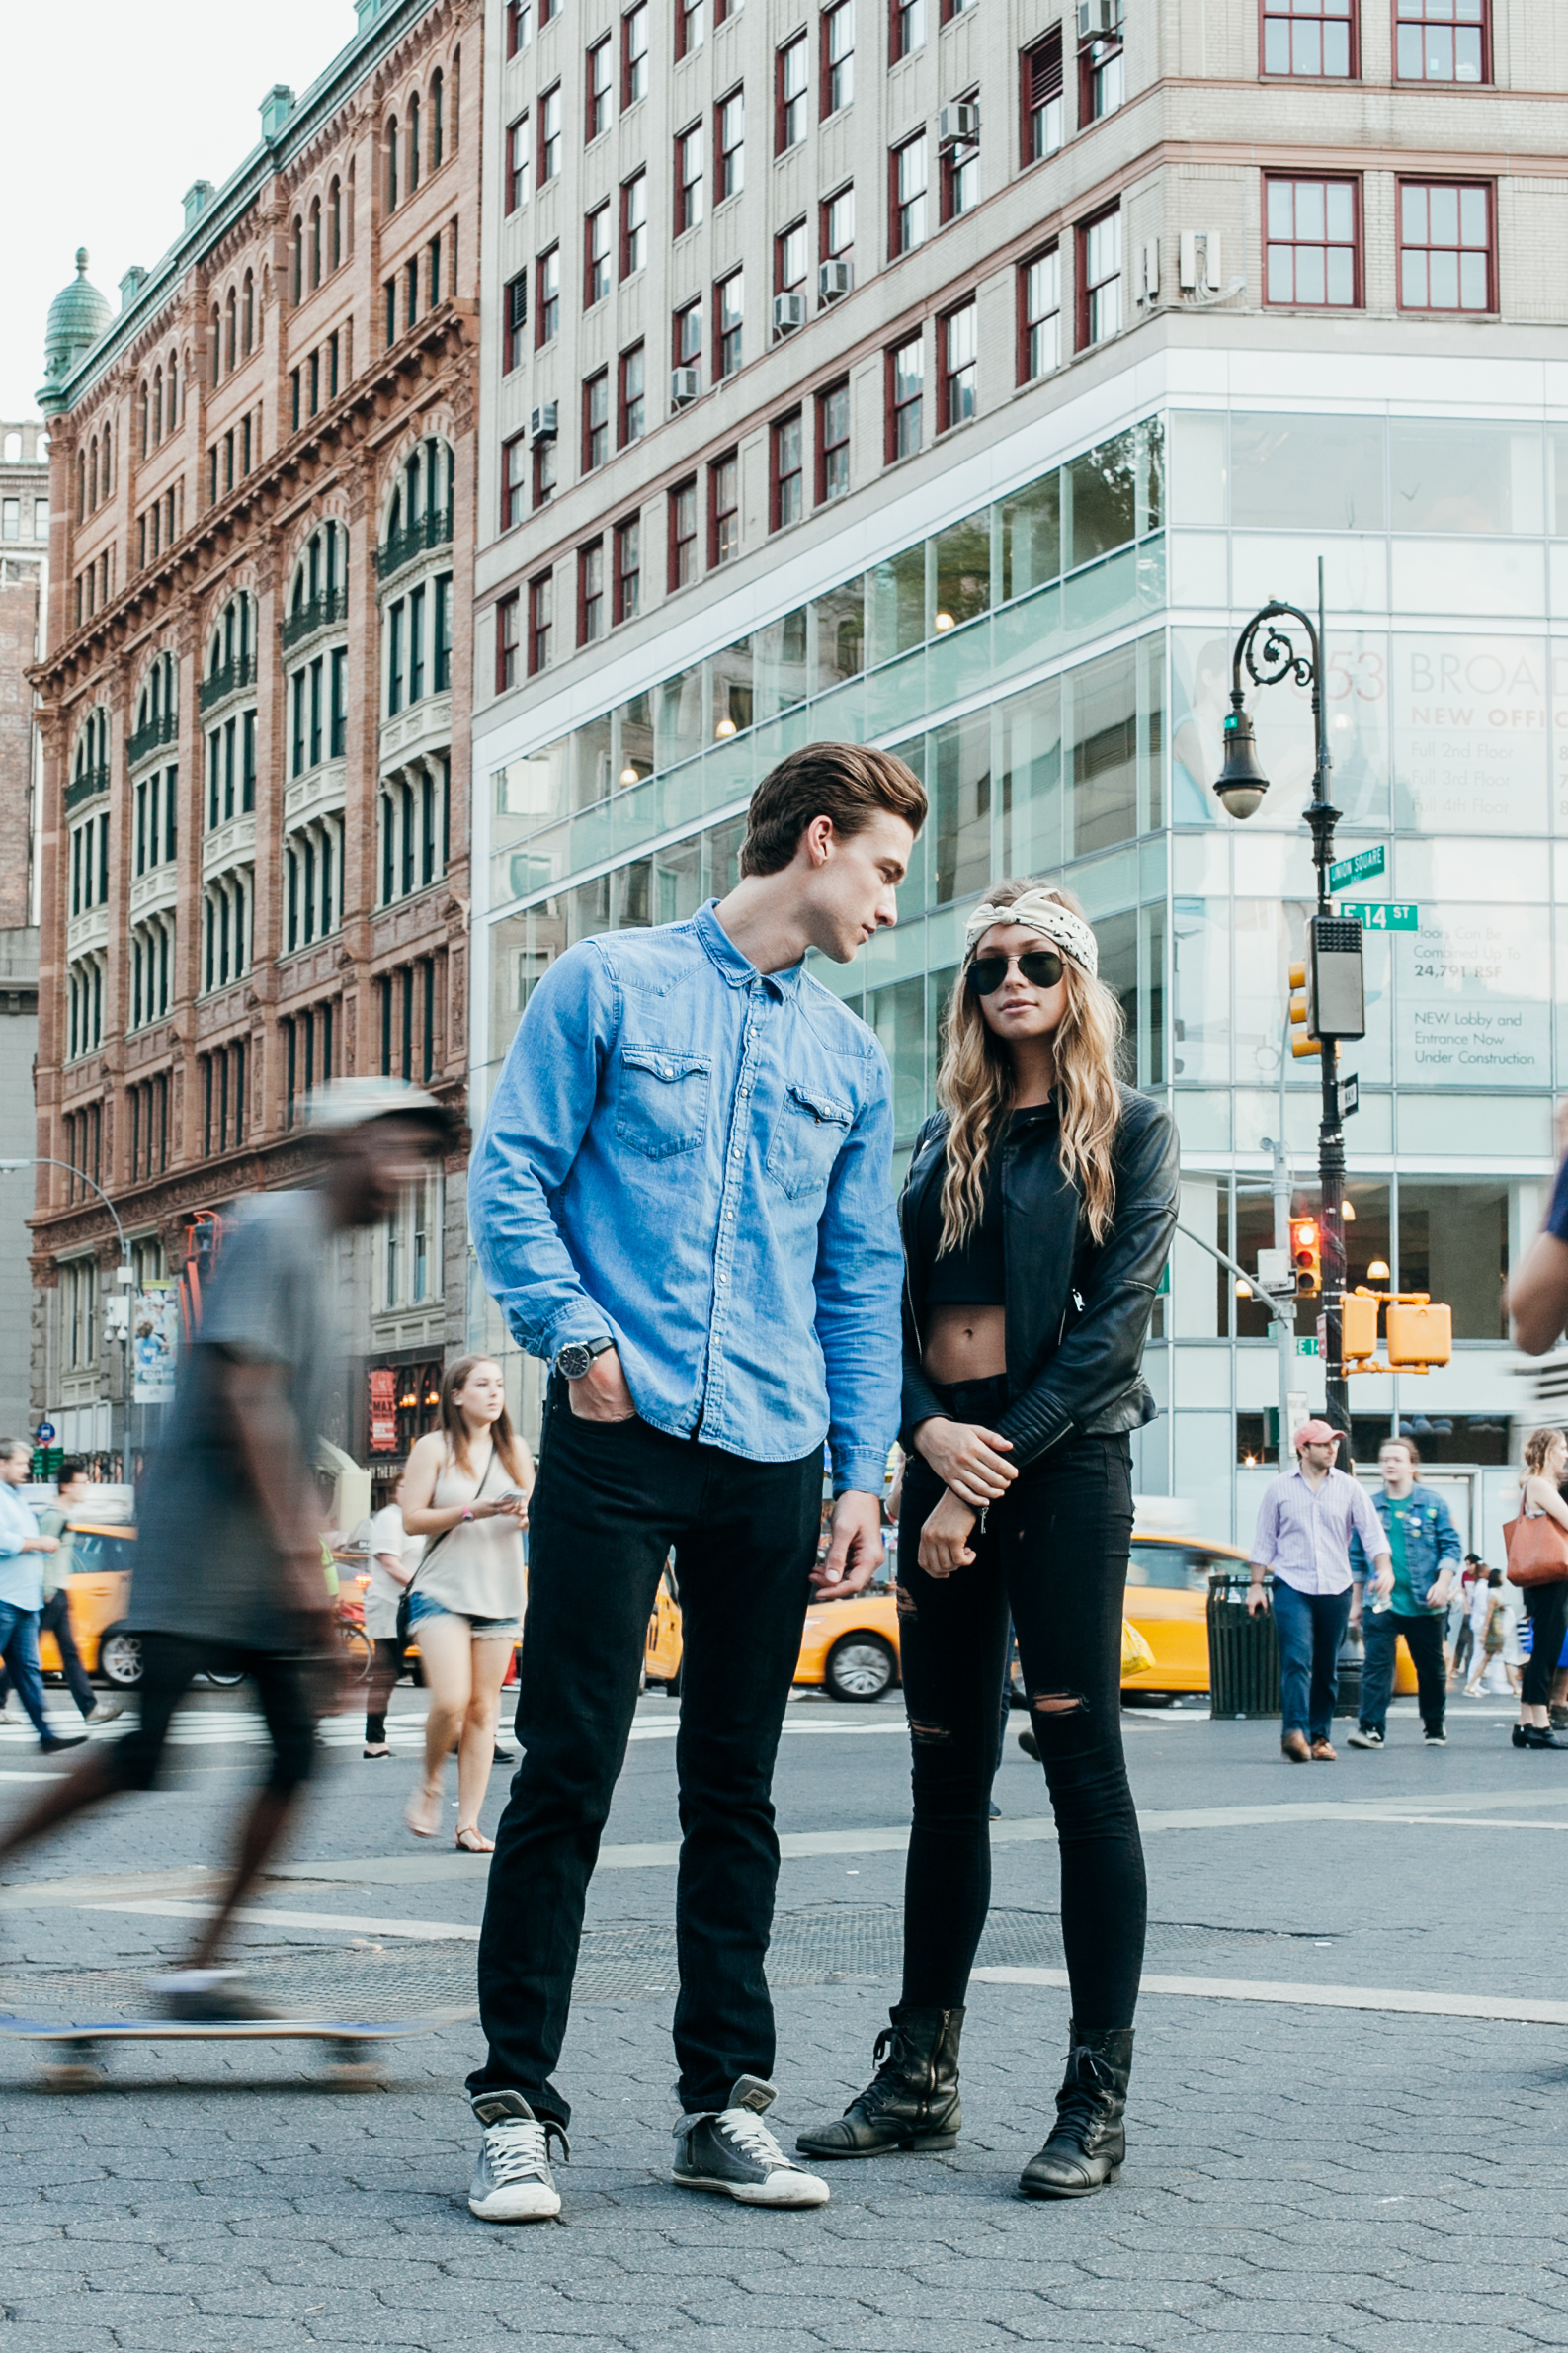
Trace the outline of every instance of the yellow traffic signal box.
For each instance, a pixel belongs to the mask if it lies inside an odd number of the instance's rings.
[[[1451,1355],[1451,1309],[1446,1303],[1401,1304],[1390,1302],[1387,1316],[1388,1361],[1390,1369],[1417,1368],[1449,1363]]]
[[[1317,1297],[1322,1290],[1320,1237],[1318,1223],[1312,1217],[1290,1219],[1291,1262],[1295,1277],[1297,1294],[1301,1297]]]
[[[1342,1335],[1343,1353],[1346,1360],[1361,1360],[1373,1358],[1376,1349],[1379,1301],[1375,1295],[1368,1293],[1349,1293],[1342,1300]]]

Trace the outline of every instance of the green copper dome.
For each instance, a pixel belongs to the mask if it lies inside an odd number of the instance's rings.
[[[111,308],[105,296],[87,281],[88,249],[79,248],[76,255],[77,277],[51,302],[45,332],[45,382],[38,397],[46,414],[56,413],[63,404],[58,389],[110,324]]]

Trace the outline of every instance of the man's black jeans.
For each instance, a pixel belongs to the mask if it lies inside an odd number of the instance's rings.
[[[587,1891],[634,1714],[648,1622],[669,1548],[676,1547],[684,1636],[683,1698],[676,1751],[682,1837],[676,1903],[680,1986],[673,2029],[685,2111],[720,2110],[740,2074],[771,2075],[775,2054],[774,2017],[764,1970],[780,1861],[770,1784],[798,1652],[820,1521],[822,1456],[765,1466],[658,1432],[639,1419],[604,1424],[573,1417],[557,1381],[547,1402],[531,1516],[529,1588],[516,1727],[524,1752],[498,1831],[478,1958],[479,2007],[489,2055],[467,2088],[520,2090],[537,2115],[569,2122],[569,2106],[550,2080],[565,2033]]]
[[[928,1576],[918,1565],[920,1529],[943,1493],[924,1458],[911,1455],[903,1485],[898,1567],[901,1668],[911,1732],[914,1821],[906,1868],[903,2002],[941,2009],[961,2005],[990,1900],[990,1788],[996,1764],[996,1708],[1011,1610],[1032,1723],[1045,1771],[1059,1841],[1062,1930],[1075,2024],[1081,2029],[1131,2026],[1140,1975],[1146,1923],[1145,1874],[1137,1821],[1125,1770],[1120,1725],[1121,1618],[1133,1515],[1126,1437],[1069,1437],[1024,1472],[968,1539],[977,1559],[946,1579]],[[994,1424],[1005,1397],[1001,1381],[942,1391],[957,1418]]]
[[[1360,1729],[1384,1732],[1395,1672],[1398,1637],[1404,1638],[1416,1667],[1422,1721],[1426,1731],[1441,1732],[1444,1728],[1446,1692],[1446,1666],[1442,1639],[1446,1612],[1424,1610],[1418,1615],[1394,1611],[1375,1612],[1367,1605],[1362,1619],[1364,1647],[1359,1715]]]

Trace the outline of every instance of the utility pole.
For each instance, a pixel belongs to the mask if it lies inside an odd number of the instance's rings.
[[[1329,798],[1331,766],[1322,684],[1324,617],[1323,564],[1318,559],[1318,623],[1298,608],[1273,599],[1245,626],[1234,648],[1231,710],[1224,721],[1224,763],[1213,790],[1232,816],[1242,820],[1255,812],[1270,786],[1258,758],[1242,681],[1243,663],[1255,685],[1272,685],[1287,679],[1310,690],[1315,751],[1312,799],[1303,814],[1312,834],[1317,907],[1307,929],[1307,1032],[1320,1048],[1322,1088],[1319,1150],[1323,1350],[1327,1419],[1349,1433],[1348,1383],[1344,1367],[1342,1306],[1347,1271],[1343,1217],[1346,1171],[1343,1125],[1344,1105],[1338,1070],[1338,1042],[1365,1035],[1361,922],[1333,916],[1328,881],[1339,811]],[[1310,652],[1301,656],[1280,624],[1286,618],[1305,630]]]

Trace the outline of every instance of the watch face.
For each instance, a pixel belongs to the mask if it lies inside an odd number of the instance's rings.
[[[559,1352],[556,1360],[558,1372],[567,1380],[580,1379],[586,1375],[592,1365],[592,1355],[585,1343],[566,1344]]]

